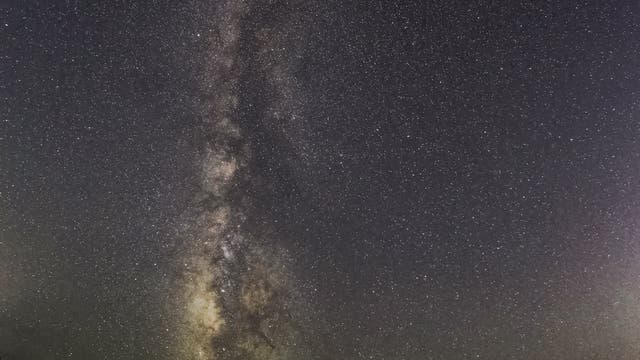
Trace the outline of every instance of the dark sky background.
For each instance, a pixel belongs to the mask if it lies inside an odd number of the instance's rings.
[[[392,360],[453,359],[636,359],[640,356],[640,6],[635,2],[280,1],[90,2],[74,0],[51,3],[7,1],[0,6],[0,351],[1,359],[369,359]],[[221,330],[206,322],[215,312],[196,313],[196,320],[187,320],[194,303],[175,294],[193,295],[200,285],[224,321]],[[231,213],[219,235],[198,235],[210,230],[223,210]]]

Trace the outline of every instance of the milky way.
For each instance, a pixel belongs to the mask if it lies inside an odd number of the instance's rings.
[[[287,70],[290,64],[268,53],[285,50],[276,47],[281,33],[277,28],[288,25],[280,18],[291,14],[284,13],[267,26],[252,23],[256,16],[264,16],[250,2],[224,1],[215,4],[212,10],[203,10],[210,15],[208,32],[196,35],[205,37],[208,47],[203,55],[197,84],[200,89],[201,147],[197,161],[200,173],[200,190],[194,201],[193,217],[184,246],[183,266],[184,296],[184,352],[198,359],[299,359],[302,344],[298,331],[302,320],[292,317],[297,313],[294,281],[287,266],[287,254],[276,239],[271,239],[266,229],[253,227],[250,232],[246,230],[246,224],[253,201],[243,188],[243,184],[254,181],[249,165],[252,161],[250,144],[240,126],[243,114],[252,111],[252,102],[243,95],[243,88],[260,86],[269,94],[261,116],[291,117],[293,110],[287,101],[296,94],[290,94],[294,82]],[[261,66],[257,71],[247,69],[248,62],[256,59]],[[241,42],[256,41],[255,47],[243,47]],[[276,3],[269,6],[283,5]]]

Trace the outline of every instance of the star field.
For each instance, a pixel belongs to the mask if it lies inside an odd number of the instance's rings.
[[[198,0],[179,2],[87,2],[72,0],[51,4],[11,1],[0,5],[0,357],[4,360],[41,359],[321,359],[325,360],[522,359],[637,359],[640,355],[640,121],[640,27],[640,10],[635,2],[535,2]]]

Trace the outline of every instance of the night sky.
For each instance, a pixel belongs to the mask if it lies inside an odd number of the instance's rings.
[[[592,360],[640,358],[640,4],[636,1],[345,1],[339,0],[33,1],[12,1],[0,3],[0,359],[5,360],[111,359],[160,360],[388,360],[525,359]]]

